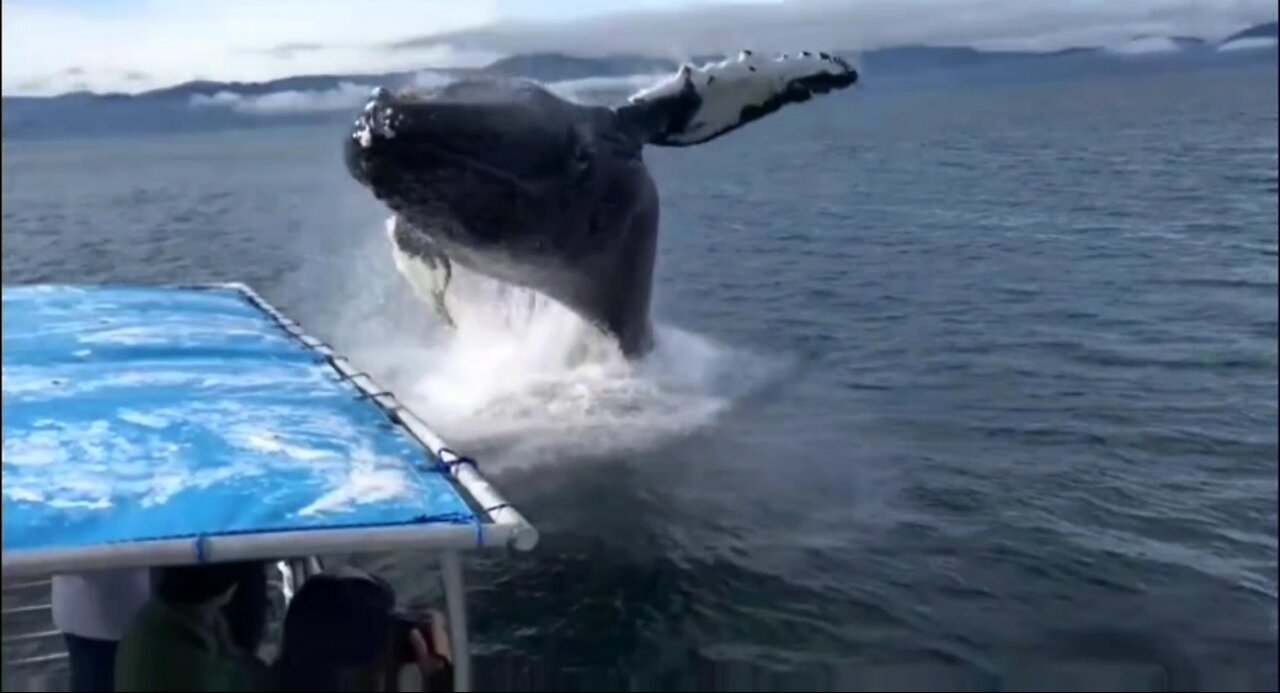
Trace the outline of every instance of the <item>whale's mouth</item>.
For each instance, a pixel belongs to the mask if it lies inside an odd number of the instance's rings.
[[[534,186],[521,177],[475,155],[460,151],[438,141],[422,140],[414,142],[414,147],[448,165],[479,174],[514,187],[525,192],[533,192]]]

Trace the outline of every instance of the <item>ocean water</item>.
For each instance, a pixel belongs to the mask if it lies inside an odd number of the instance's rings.
[[[655,310],[660,347],[642,363],[629,366],[564,310],[530,296],[464,281],[453,306],[465,319],[457,333],[444,330],[393,271],[380,208],[341,168],[341,129],[299,128],[155,138],[3,143],[3,282],[244,280],[387,383],[458,447],[468,450],[543,533],[532,555],[477,558],[468,565],[479,682],[487,688],[771,690],[999,689],[1276,690],[1277,616],[1277,68],[1264,66],[1164,74],[1066,79],[1045,83],[868,88],[796,106],[704,147],[647,153],[664,202]],[[417,603],[436,596],[429,560],[409,553],[370,560]]]

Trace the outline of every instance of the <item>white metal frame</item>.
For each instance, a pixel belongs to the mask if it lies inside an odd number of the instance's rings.
[[[347,359],[307,333],[244,283],[189,285],[181,288],[236,290],[273,319],[289,335],[328,360],[341,375],[386,412],[420,444],[447,465],[450,475],[478,506],[479,525],[468,524],[314,530],[204,537],[199,552],[204,561],[279,560],[289,598],[304,579],[323,569],[315,556],[330,553],[365,553],[402,550],[437,551],[440,556],[456,691],[471,691],[471,670],[462,551],[484,548],[509,548],[521,551],[531,551],[538,542],[538,531],[490,485],[471,461],[452,451],[424,422],[366,374],[356,370]],[[4,552],[2,566],[5,580],[47,577],[54,574],[116,568],[192,564],[199,561],[191,538],[121,544],[82,549]],[[283,561],[289,556],[306,558]]]

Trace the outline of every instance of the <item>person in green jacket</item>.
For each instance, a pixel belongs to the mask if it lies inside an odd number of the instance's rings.
[[[230,602],[239,584],[254,577],[253,570],[262,571],[261,563],[248,562],[169,567],[157,570],[153,596],[140,610],[118,647],[116,659],[115,688],[118,693],[143,692],[199,691],[236,693],[263,690],[265,665],[237,645],[226,620],[224,609]]]

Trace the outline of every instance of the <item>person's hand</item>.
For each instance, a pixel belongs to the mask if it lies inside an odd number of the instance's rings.
[[[429,613],[429,623],[431,640],[430,644],[435,652],[449,662],[452,661],[451,645],[445,627],[445,618],[443,614],[434,610]]]
[[[424,680],[429,680],[437,673],[445,669],[445,661],[433,654],[422,635],[419,629],[415,628],[409,632],[409,640],[415,654],[417,664]]]
[[[453,690],[453,677],[450,647],[443,626],[443,616],[437,612],[432,612],[428,621],[430,632],[425,638],[420,627],[410,631],[409,637],[421,675],[422,690],[437,693],[445,693]],[[432,640],[427,643],[427,636]]]

